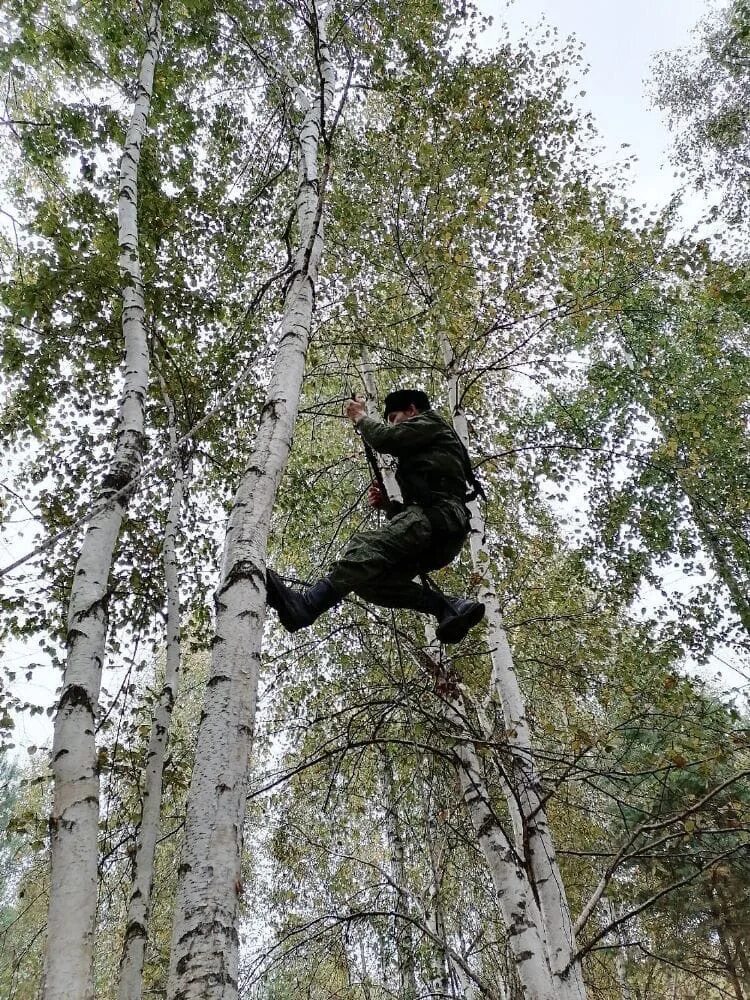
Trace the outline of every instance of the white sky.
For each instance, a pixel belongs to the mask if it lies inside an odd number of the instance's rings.
[[[479,0],[480,8],[499,22],[507,23],[512,39],[519,37],[526,26],[535,27],[543,21],[558,29],[561,41],[572,35],[585,45],[584,58],[590,69],[581,87],[587,94],[578,100],[581,107],[593,113],[605,150],[603,163],[614,162],[629,152],[637,154],[638,163],[633,172],[632,195],[638,203],[647,202],[650,207],[661,207],[676,190],[673,166],[667,161],[671,135],[659,111],[651,107],[645,88],[652,75],[652,59],[660,51],[692,45],[694,27],[712,7],[724,6],[722,0],[650,0],[512,0],[508,5],[502,0]],[[688,206],[685,214],[693,221],[694,214]],[[622,151],[622,143],[630,143],[630,150]]]

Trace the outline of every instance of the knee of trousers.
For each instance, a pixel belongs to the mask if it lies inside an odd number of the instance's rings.
[[[404,580],[409,579],[417,573],[417,566],[431,542],[431,526],[420,510],[407,510],[377,531],[360,532],[353,535],[341,556],[333,565],[332,574],[335,586],[346,584],[348,589],[360,592],[361,588],[380,584],[383,577],[392,574]]]

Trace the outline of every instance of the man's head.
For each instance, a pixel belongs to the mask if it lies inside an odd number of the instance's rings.
[[[384,414],[386,421],[390,424],[397,424],[414,417],[430,409],[430,402],[428,396],[423,391],[414,389],[401,389],[390,393],[385,397],[384,406]]]

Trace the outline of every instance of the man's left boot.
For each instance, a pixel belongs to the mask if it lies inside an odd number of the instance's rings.
[[[441,595],[443,599],[443,605],[438,615],[438,625],[436,631],[436,635],[439,641],[445,644],[453,644],[462,640],[474,626],[478,624],[485,616],[485,604],[458,597],[454,598]]]
[[[288,587],[274,571],[268,568],[266,581],[267,585],[267,604],[277,611],[282,626],[288,631],[292,633],[309,626],[322,614],[343,601],[343,596],[336,591],[327,578],[323,578],[301,592],[295,591]]]

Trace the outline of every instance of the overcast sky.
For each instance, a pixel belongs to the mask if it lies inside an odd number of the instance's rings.
[[[720,0],[710,3],[705,0],[517,0],[508,4],[501,0],[479,0],[481,9],[499,22],[506,22],[512,37],[519,37],[525,25],[534,26],[544,20],[558,29],[561,40],[572,34],[585,45],[584,58],[590,69],[583,85],[587,95],[580,99],[581,106],[593,113],[606,150],[604,161],[613,162],[623,155],[622,144],[628,142],[639,161],[634,171],[632,194],[638,202],[647,202],[651,208],[663,205],[675,191],[674,169],[668,161],[670,135],[659,111],[651,107],[646,91],[655,54],[663,50],[672,50],[693,43],[693,28],[709,10],[723,5]]]

